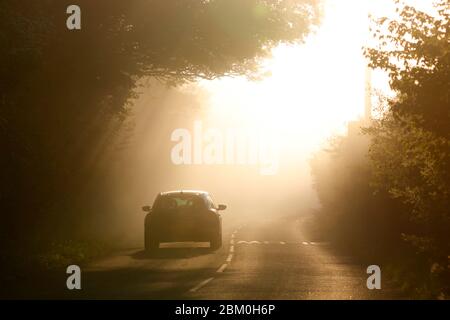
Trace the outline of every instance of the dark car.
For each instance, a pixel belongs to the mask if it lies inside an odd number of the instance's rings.
[[[148,213],[145,219],[145,249],[149,251],[155,250],[159,248],[159,244],[163,242],[185,242],[189,241],[200,242],[210,242],[210,248],[216,250],[222,246],[222,223],[219,211],[227,209],[225,205],[220,205],[216,206],[213,202],[211,197],[207,192],[201,191],[173,191],[161,193],[157,196],[152,207],[148,206],[143,207],[143,210]]]

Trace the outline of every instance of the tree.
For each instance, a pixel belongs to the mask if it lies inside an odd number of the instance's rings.
[[[373,174],[373,187],[377,192],[386,193],[404,206],[404,210],[395,214],[407,214],[409,222],[403,226],[402,236],[422,258],[415,261],[425,261],[424,266],[418,273],[425,274],[427,279],[425,286],[437,286],[440,290],[447,285],[449,290],[448,275],[445,271],[450,250],[450,216],[449,212],[450,176],[450,104],[449,100],[450,86],[450,5],[448,1],[442,0],[437,2],[434,14],[427,14],[396,0],[398,19],[381,18],[375,22],[375,34],[378,43],[377,47],[365,49],[372,67],[382,69],[388,73],[391,87],[396,93],[395,98],[388,100],[384,107],[385,111],[367,132],[371,137],[370,156]],[[441,280],[433,283],[434,277]]]
[[[320,9],[317,0],[292,1],[288,0],[130,0],[77,0],[82,12],[82,30],[71,31],[66,28],[66,7],[73,3],[68,1],[50,0],[35,2],[4,0],[0,2],[0,142],[2,150],[0,181],[3,243],[28,240],[35,243],[36,238],[53,237],[56,229],[63,233],[71,231],[70,221],[81,219],[83,208],[76,205],[76,197],[95,176],[98,165],[97,158],[126,118],[130,99],[136,95],[139,81],[149,76],[171,84],[228,76],[244,75],[250,77],[258,76],[258,61],[270,53],[271,48],[282,42],[294,42],[302,39],[318,21]],[[26,231],[36,231],[36,236],[32,236]]]
[[[449,127],[450,121],[449,103],[450,89],[450,3],[446,0],[441,0],[436,3],[435,10],[435,15],[424,13],[411,6],[405,5],[402,1],[396,0],[398,19],[381,18],[375,21],[374,30],[374,35],[377,41],[377,46],[365,49],[372,68],[379,68],[386,71],[389,75],[391,88],[397,93],[396,99],[390,102],[389,106],[395,115],[403,113],[418,115],[423,118],[422,126],[440,135],[450,137]]]
[[[312,170],[322,208],[318,215],[322,222],[329,225],[325,234],[345,243],[344,247],[354,253],[355,243],[362,245],[361,255],[384,263],[389,274],[400,280],[400,285],[426,298],[449,294],[450,290],[448,263],[448,254],[450,250],[450,216],[449,212],[450,174],[450,107],[449,103],[450,69],[449,43],[450,37],[449,4],[446,0],[437,2],[435,14],[427,14],[396,0],[398,17],[374,20],[374,33],[376,45],[365,50],[371,67],[382,69],[389,75],[391,87],[396,94],[394,98],[381,99],[380,114],[363,131],[366,135],[365,144],[354,144],[356,136],[350,132],[348,136],[339,138],[329,153],[318,153],[312,164]]]

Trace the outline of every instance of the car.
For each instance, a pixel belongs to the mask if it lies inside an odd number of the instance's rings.
[[[145,247],[146,251],[154,251],[159,249],[159,244],[163,242],[209,242],[211,250],[218,250],[222,245],[222,219],[219,212],[226,209],[227,206],[222,204],[216,206],[208,192],[202,191],[183,190],[166,192],[158,194],[154,202],[153,206],[145,206],[142,208],[147,214],[145,218]]]

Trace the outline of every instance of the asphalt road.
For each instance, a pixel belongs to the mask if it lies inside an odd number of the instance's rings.
[[[351,257],[339,255],[330,243],[312,242],[304,236],[298,226],[298,221],[291,218],[261,221],[230,229],[224,233],[224,248],[212,253],[206,248],[191,247],[179,248],[165,248],[155,255],[149,256],[141,249],[127,250],[98,261],[82,270],[82,291],[65,291],[65,297],[70,298],[104,299],[102,298],[119,299],[392,299],[398,296],[382,281],[382,290],[368,290],[366,286],[366,266],[359,264]]]

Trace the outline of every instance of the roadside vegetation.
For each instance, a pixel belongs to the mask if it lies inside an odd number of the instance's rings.
[[[447,0],[437,2],[436,15],[429,15],[397,0],[398,18],[385,18],[374,20],[373,32],[377,40],[376,46],[365,49],[365,53],[370,62],[370,67],[382,69],[388,73],[391,89],[396,93],[394,98],[381,97],[378,113],[370,123],[360,123],[361,130],[334,138],[327,150],[316,154],[311,163],[315,184],[322,206],[316,216],[315,227],[345,250],[355,253],[372,264],[380,264],[386,275],[410,296],[417,298],[450,298],[450,102],[450,6]]]
[[[80,0],[76,2],[82,12],[82,30],[69,31],[66,27],[68,1],[29,1],[1,0],[0,5],[0,148],[0,209],[1,215],[0,233],[1,267],[17,273],[16,265],[26,265],[32,270],[38,264],[49,268],[74,262],[85,261],[105,251],[104,247],[95,245],[99,241],[112,242],[114,232],[121,228],[115,218],[125,214],[111,207],[110,178],[118,154],[125,158],[127,141],[118,134],[127,126],[132,103],[147,80],[171,86],[203,79],[212,79],[225,76],[245,76],[252,79],[260,77],[259,64],[277,44],[302,41],[319,22],[319,1],[213,0],[209,1],[161,0]],[[156,110],[160,105],[148,105]]]

